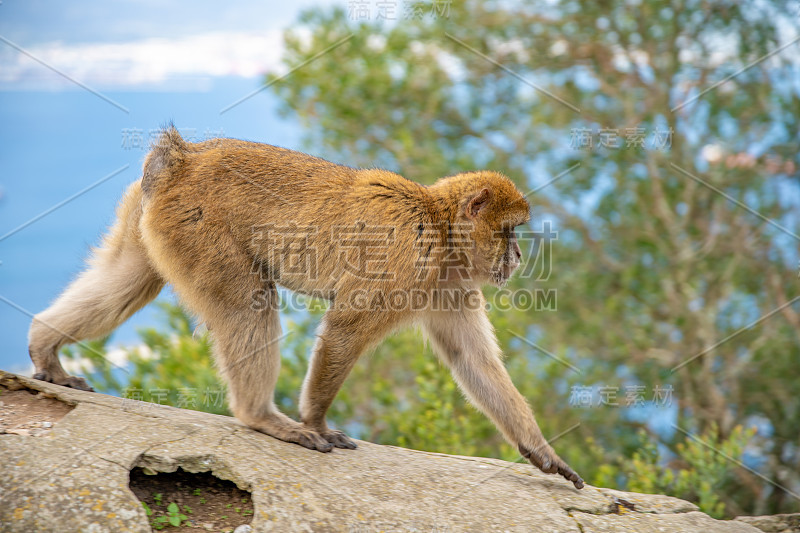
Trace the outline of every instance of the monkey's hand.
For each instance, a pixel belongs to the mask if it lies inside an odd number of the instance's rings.
[[[535,466],[544,472],[550,474],[557,473],[573,483],[576,489],[580,489],[584,487],[584,483],[581,477],[564,462],[547,444],[534,449],[530,449],[522,445],[517,446],[521,455],[527,459]]]

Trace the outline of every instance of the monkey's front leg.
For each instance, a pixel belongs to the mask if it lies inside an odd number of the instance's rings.
[[[516,389],[500,359],[500,351],[489,320],[482,308],[481,309],[434,313],[426,321],[425,326],[433,345],[450,368],[456,381],[471,401],[491,419],[509,442],[516,446],[522,455],[545,473],[557,473],[572,482],[577,489],[583,488],[583,480],[555,452],[544,438],[526,401]]]
[[[329,442],[339,448],[356,449],[356,443],[340,431],[329,429],[325,417],[327,411],[346,378],[349,374],[359,357],[368,346],[378,341],[397,319],[393,312],[379,311],[374,313],[350,312],[331,309],[324,315],[313,351],[309,369],[304,381],[299,405],[302,422],[309,428],[316,431]]]
[[[355,449],[358,445],[341,431],[331,430],[327,425],[325,415],[332,402],[355,363],[359,354],[348,349],[347,344],[324,324],[318,337],[313,350],[309,369],[304,380],[299,404],[301,419],[304,425],[318,433],[337,448]]]

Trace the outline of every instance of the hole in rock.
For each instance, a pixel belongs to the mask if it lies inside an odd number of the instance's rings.
[[[187,530],[198,531],[231,532],[239,526],[250,524],[254,510],[250,493],[240,489],[232,482],[220,479],[209,472],[193,473],[178,468],[175,472],[148,474],[144,468],[131,469],[129,485],[131,490],[144,505],[150,525],[154,531],[165,529],[169,531]]]

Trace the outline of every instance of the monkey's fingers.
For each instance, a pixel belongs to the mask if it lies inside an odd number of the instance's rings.
[[[565,463],[562,462],[558,469],[558,473],[568,480],[572,482],[576,489],[582,489],[584,486],[584,482],[582,478],[573,470]]]
[[[355,442],[342,432],[337,430],[331,430],[321,433],[321,436],[336,447],[346,449],[356,449],[357,445]]]

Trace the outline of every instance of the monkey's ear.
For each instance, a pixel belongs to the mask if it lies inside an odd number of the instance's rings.
[[[481,210],[482,210],[487,206],[491,196],[491,192],[488,188],[484,188],[469,200],[466,209],[466,214],[468,218],[473,219],[477,217]]]

